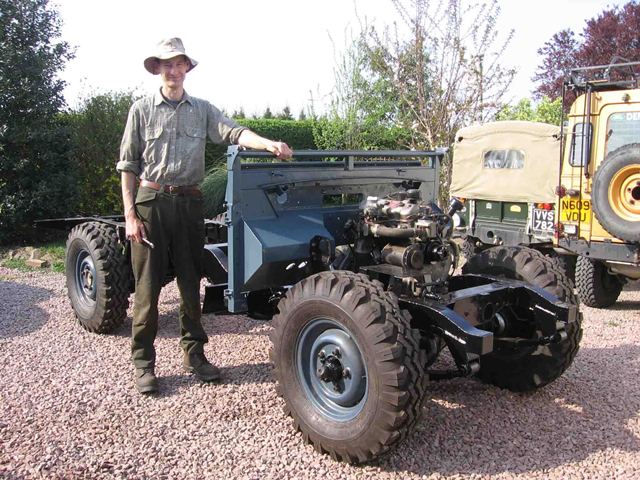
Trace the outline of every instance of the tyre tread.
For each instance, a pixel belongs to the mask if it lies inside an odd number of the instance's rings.
[[[352,308],[354,318],[367,320],[361,322],[362,328],[375,338],[374,344],[378,350],[375,361],[381,373],[381,391],[379,396],[383,410],[376,418],[385,420],[370,426],[374,434],[358,440],[354,445],[346,446],[322,437],[311,431],[305,431],[301,419],[288,399],[284,397],[286,413],[293,418],[295,428],[302,432],[304,441],[313,445],[318,452],[327,453],[335,459],[355,463],[363,463],[388,453],[408,435],[419,419],[428,379],[424,370],[426,355],[419,347],[419,333],[411,329],[408,313],[400,310],[396,296],[385,290],[381,282],[371,281],[366,275],[345,271],[330,271],[320,273],[307,278],[294,286],[281,301],[278,314],[274,317],[271,338],[270,358],[273,363],[278,393],[283,397],[282,376],[287,374],[280,363],[277,346],[285,325],[285,317],[306,295],[325,295],[344,307]],[[329,291],[320,287],[329,285]]]
[[[74,227],[69,234],[67,241],[67,253],[72,242],[79,239],[84,242],[94,259],[94,266],[98,275],[102,275],[104,282],[104,292],[99,292],[93,319],[95,321],[89,323],[81,320],[76,311],[70,285],[69,273],[67,271],[67,293],[74,308],[75,317],[80,326],[89,332],[103,334],[112,332],[124,322],[129,304],[129,292],[130,272],[125,257],[119,248],[116,229],[111,225],[100,222],[85,222]],[[69,259],[66,259],[66,268],[69,269]]]
[[[530,391],[541,387],[554,381],[570,366],[578,351],[582,334],[580,314],[578,320],[567,327],[567,339],[562,342],[539,348],[530,355],[507,362],[502,361],[491,354],[481,359],[480,379],[485,382],[514,391]],[[549,292],[561,300],[574,305],[578,305],[578,300],[573,290],[573,283],[561,267],[536,250],[520,247],[493,247],[473,257],[463,268],[463,273],[482,273],[524,280]],[[551,352],[551,356],[534,355],[544,348]]]
[[[603,308],[613,305],[617,300],[622,290],[623,283],[613,279],[612,288],[608,288],[603,284],[602,275],[608,275],[607,271],[602,271],[606,267],[585,257],[579,257],[576,266],[576,288],[581,302],[590,307]]]

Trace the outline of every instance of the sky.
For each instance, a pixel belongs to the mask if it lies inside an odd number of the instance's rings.
[[[294,117],[313,102],[316,111],[320,113],[329,100],[335,78],[334,67],[350,37],[359,31],[360,19],[379,25],[394,21],[395,11],[390,0],[172,0],[51,0],[63,20],[62,39],[75,47],[75,58],[69,62],[61,76],[67,83],[65,98],[72,109],[92,95],[109,91],[135,90],[140,93],[153,92],[159,85],[159,79],[146,72],[141,63],[153,53],[155,45],[162,37],[182,37],[187,53],[201,63],[187,75],[185,86],[189,94],[206,99],[230,113],[242,107],[247,115],[262,114],[268,106],[274,113],[289,105]],[[498,22],[499,31],[505,36],[512,28],[515,34],[503,58],[503,64],[517,69],[518,73],[508,93],[508,100],[516,101],[529,96],[533,88],[531,79],[539,63],[537,51],[557,31],[568,28],[581,33],[586,21],[610,6],[626,4],[627,0],[499,0],[501,12]]]

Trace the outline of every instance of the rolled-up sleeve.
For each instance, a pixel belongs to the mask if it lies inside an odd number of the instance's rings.
[[[239,140],[240,134],[247,128],[237,124],[237,123],[223,115],[221,111],[212,104],[208,104],[207,117],[207,125],[208,135],[211,141],[217,144],[237,144]]]
[[[140,176],[142,169],[142,156],[144,147],[141,135],[140,126],[140,112],[137,103],[134,103],[129,112],[125,129],[122,139],[120,149],[120,157],[117,163],[116,168],[118,172],[127,171],[133,172],[136,176]]]

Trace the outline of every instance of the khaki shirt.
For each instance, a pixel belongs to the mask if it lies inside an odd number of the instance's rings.
[[[166,185],[196,185],[201,183],[204,178],[206,137],[216,144],[237,144],[240,134],[245,129],[226,117],[214,106],[207,101],[189,96],[185,91],[182,101],[175,108],[167,102],[158,90],[155,95],[138,100],[131,106],[120,149],[120,159],[116,167],[118,171],[130,171],[142,179]]]

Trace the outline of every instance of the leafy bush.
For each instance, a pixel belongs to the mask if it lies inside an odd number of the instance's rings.
[[[121,197],[120,176],[115,168],[119,155],[119,148],[129,109],[137,97],[133,92],[110,92],[96,95],[85,100],[77,111],[65,115],[71,131],[72,148],[70,153],[71,159],[78,176],[78,194],[75,200],[74,210],[76,214],[92,215],[96,214],[103,215],[119,213],[122,207]]]
[[[294,149],[313,149],[317,148],[314,138],[313,131],[313,120],[304,120],[300,121],[296,120],[270,119],[243,119],[238,121],[241,125],[245,126],[259,135],[274,140],[285,142]]]
[[[562,110],[562,99],[558,98],[552,101],[548,97],[544,97],[533,106],[531,100],[527,98],[523,98],[516,105],[506,105],[500,110],[496,116],[496,120],[519,120],[541,122],[560,126],[563,117]]]
[[[241,125],[246,127],[261,136],[272,140],[285,141],[292,149],[317,149],[314,134],[314,120],[288,120],[268,118],[256,119],[238,118],[234,120]],[[208,141],[205,156],[205,162],[208,172],[220,164],[226,163],[226,156],[227,146],[223,145],[216,145]]]
[[[323,118],[313,121],[313,134],[316,145],[321,149],[353,149],[362,150],[393,149],[393,150],[406,148],[411,142],[411,134],[408,130],[401,127],[386,127],[372,121],[363,121],[357,122],[336,117],[331,119]]]
[[[205,218],[213,218],[224,211],[223,207],[225,198],[227,179],[227,174],[226,165],[221,164],[210,169],[205,178],[201,186],[204,198],[204,212]]]

